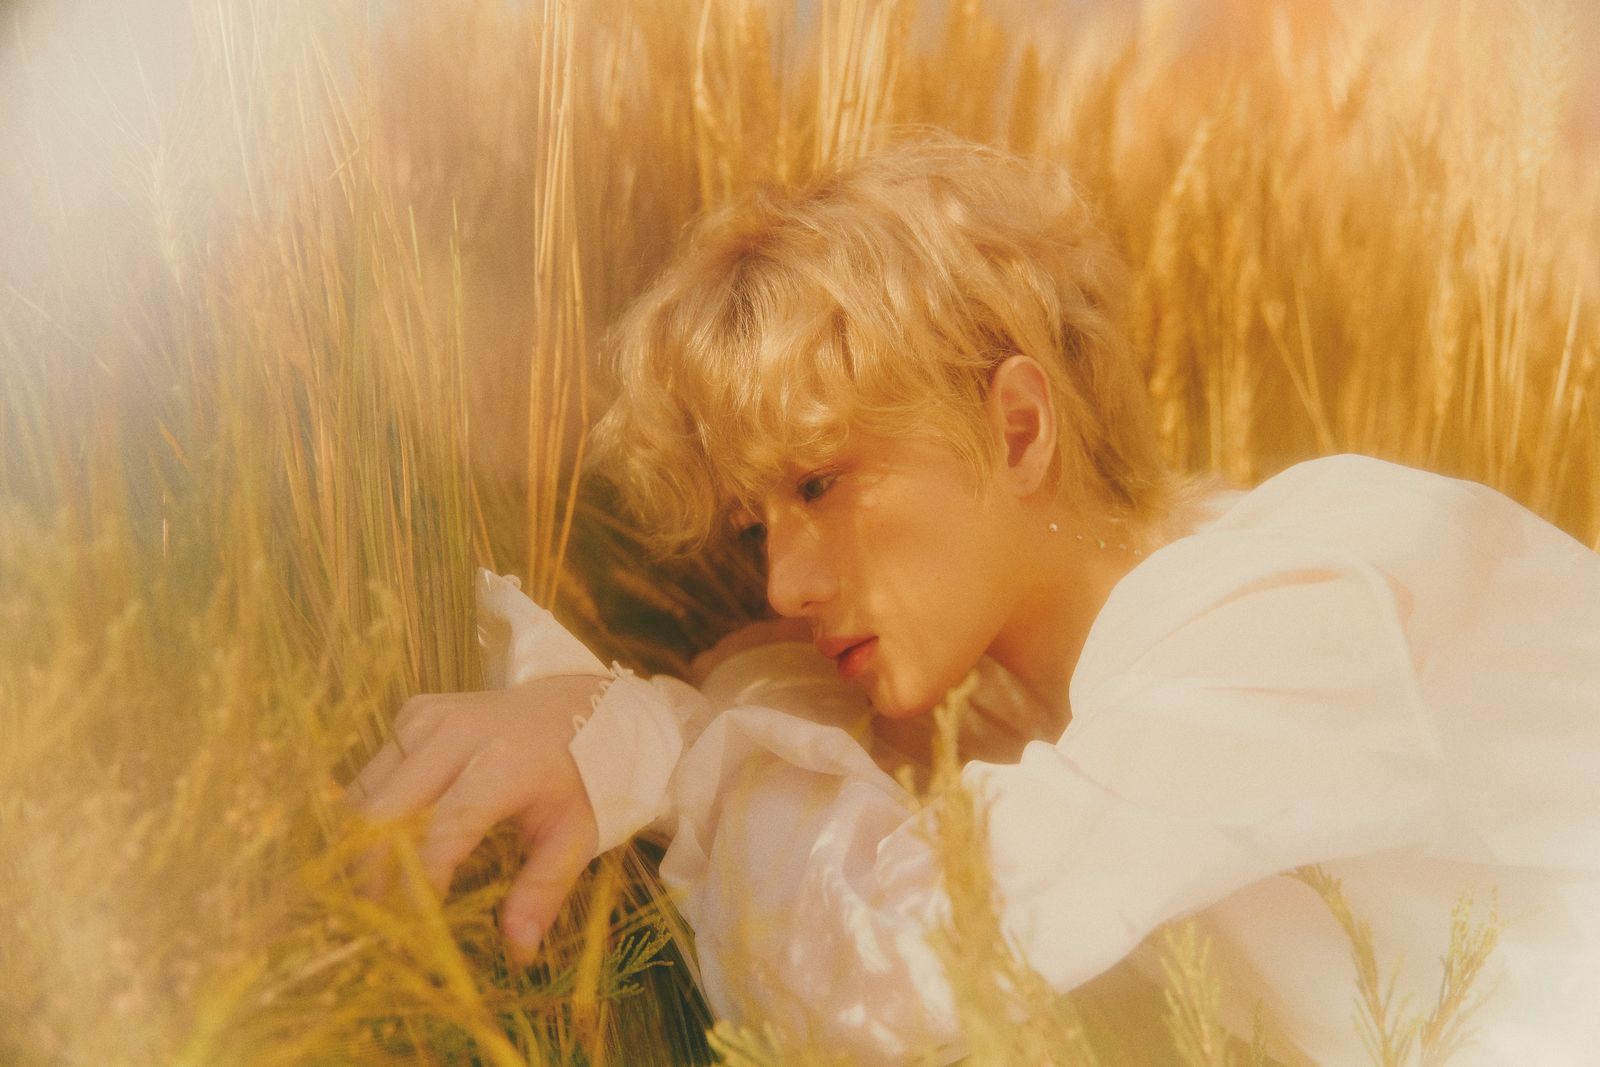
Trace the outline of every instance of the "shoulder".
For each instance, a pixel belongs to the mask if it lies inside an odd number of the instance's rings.
[[[1202,525],[1153,553],[1118,584],[1096,621],[1074,682],[1075,689],[1121,672],[1209,656],[1238,668],[1317,678],[1338,665],[1335,653],[1359,647],[1345,636],[1355,630],[1371,636],[1366,652],[1410,656],[1414,645],[1431,646],[1464,628],[1470,619],[1504,611],[1512,600],[1563,618],[1586,616],[1572,605],[1580,588],[1600,599],[1600,556],[1512,500],[1486,486],[1364,456],[1338,455],[1297,464],[1246,492],[1229,494]],[[1263,649],[1270,649],[1277,662],[1264,662]]]
[[[1336,666],[1353,633],[1380,635],[1385,645],[1403,644],[1395,587],[1369,559],[1336,542],[1255,529],[1215,528],[1184,538],[1156,552],[1118,584],[1095,621],[1074,678],[1073,707],[1079,709],[1078,690],[1112,674],[1193,672],[1200,676],[1226,669],[1235,674],[1246,667],[1277,678],[1313,661],[1329,669]]]
[[[1095,622],[1074,679],[1074,709],[1078,709],[1080,692],[1118,673],[1206,669],[1254,670],[1277,677],[1308,658],[1329,666],[1352,630],[1377,635],[1385,648],[1405,645],[1399,623],[1409,595],[1391,571],[1413,569],[1400,555],[1415,553],[1419,564],[1440,548],[1448,530],[1459,525],[1464,483],[1363,456],[1340,454],[1295,465],[1248,491],[1225,494],[1198,527],[1154,552],[1117,585]]]
[[[1240,495],[1215,524],[1216,529],[1248,530],[1326,540],[1356,537],[1382,530],[1412,533],[1468,528],[1488,514],[1525,513],[1516,503],[1486,486],[1363,455],[1341,454],[1300,462],[1263,481],[1258,487]]]
[[[1485,558],[1533,552],[1573,561],[1592,559],[1595,553],[1512,498],[1484,484],[1358,454],[1340,454],[1297,463],[1247,492],[1237,494],[1210,528],[1255,532],[1266,535],[1339,544],[1379,559],[1398,545],[1409,545],[1431,555],[1447,552],[1469,552]],[[1403,565],[1407,557],[1402,551],[1395,562]]]

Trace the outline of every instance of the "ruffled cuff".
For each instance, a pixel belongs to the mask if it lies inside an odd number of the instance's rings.
[[[656,819],[664,809],[668,784],[682,747],[681,732],[667,694],[618,666],[609,670],[546,610],[527,597],[516,578],[479,569],[475,588],[479,612],[479,637],[487,682],[492,687],[509,687],[540,678],[582,674],[611,679],[593,700],[590,714],[574,716],[575,735],[570,746],[599,826],[601,852],[616,846]]]
[[[482,650],[486,684],[501,689],[539,678],[567,675],[605,676],[609,673],[599,659],[562,627],[550,612],[529,599],[514,576],[501,576],[480,568],[475,588],[478,607],[478,639]]]
[[[668,788],[683,746],[681,726],[666,692],[617,665],[612,666],[613,681],[595,699],[592,713],[580,726],[570,745],[599,827],[599,852],[603,852],[627,842],[634,834],[666,815]]]

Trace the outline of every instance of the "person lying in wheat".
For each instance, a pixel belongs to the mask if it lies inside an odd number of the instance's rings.
[[[960,782],[987,804],[989,861],[1004,933],[1055,989],[1071,990],[1130,955],[1164,922],[1195,915],[1228,961],[1227,988],[1274,1020],[1280,1060],[1361,1064],[1347,938],[1296,868],[1317,863],[1338,880],[1410,1004],[1434,1003],[1452,905],[1465,890],[1496,904],[1500,935],[1458,1064],[1600,1063],[1600,556],[1487,487],[1351,454],[1308,460],[1242,492],[1178,476],[1162,457],[1135,355],[1119,325],[1123,270],[1063,172],[972,146],[927,140],[879,152],[791,192],[760,192],[706,219],[614,335],[621,395],[595,432],[604,468],[662,547],[693,552],[730,525],[763,545],[773,621],[735,635],[701,659],[699,685],[605,669],[506,579],[484,574],[479,597],[497,692],[415,698],[357,784],[366,814],[388,819],[433,806],[422,855],[439,888],[495,822],[514,819],[528,840],[527,862],[504,901],[503,929],[515,954],[528,960],[579,872],[597,854],[650,830],[670,840],[660,871],[694,930],[704,990],[717,1013],[736,1020],[770,1019],[863,1063],[898,1063],[931,1050],[962,1051],[947,979],[927,939],[946,907],[928,819],[895,771],[928,763],[928,711],[977,670],[976,710],[962,728]]]

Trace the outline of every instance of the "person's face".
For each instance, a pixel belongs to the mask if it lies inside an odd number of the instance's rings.
[[[759,502],[759,514],[745,516],[745,523],[764,526],[769,601],[780,615],[807,620],[819,651],[835,661],[842,676],[865,689],[877,713],[901,719],[928,711],[959,683],[1006,626],[1016,604],[1018,509],[1015,498],[1001,492],[982,494],[972,471],[947,445],[854,432],[843,451],[824,467],[794,470]]]

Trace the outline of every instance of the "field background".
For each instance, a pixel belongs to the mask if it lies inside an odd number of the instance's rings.
[[[477,684],[469,581],[475,564],[513,572],[599,650],[648,670],[671,669],[760,606],[758,576],[731,553],[667,569],[647,563],[603,487],[575,478],[585,426],[606,402],[603,333],[697,212],[759,182],[789,183],[915,123],[1068,163],[1135,266],[1134,330],[1174,459],[1248,483],[1314,454],[1358,450],[1494,484],[1590,545],[1600,544],[1600,15],[1571,3],[1499,0],[1402,4],[1308,0],[1044,4],[1012,0],[746,0],[133,2],[106,7],[0,1],[0,1064],[677,1063],[706,1058],[706,1020],[664,938],[674,923],[639,855],[615,856],[595,869],[537,969],[506,969],[492,912],[514,842],[493,841],[442,905],[412,882],[383,906],[351,894],[345,860],[374,840],[406,854],[405,833],[349,826],[338,796],[407,694]],[[798,1062],[785,1037],[721,1031],[730,1059]],[[1205,1009],[1196,952],[1176,952],[1175,987]],[[1027,1035],[974,1033],[980,1061],[1003,1063]],[[1225,1063],[1226,1049],[1184,1045],[1181,1024],[1165,1059]],[[1107,1062],[1124,1062],[1114,1011],[1091,1028]],[[968,972],[1005,985],[1006,961],[967,946]],[[974,1026],[993,1005],[977,978],[962,989]],[[1070,1063],[1084,1055],[1071,1034],[1050,1055]]]

